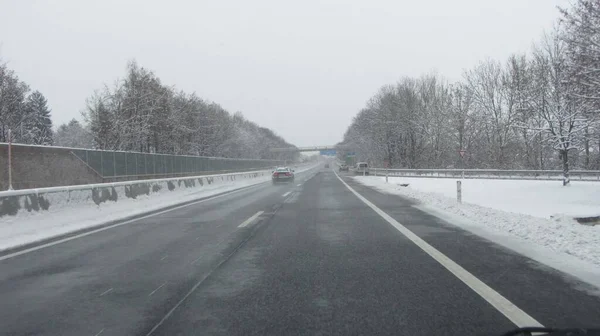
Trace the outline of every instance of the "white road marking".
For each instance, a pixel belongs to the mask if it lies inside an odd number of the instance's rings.
[[[287,192],[282,195],[284,197],[288,196],[291,192]]]
[[[155,213],[147,215],[115,224],[101,228],[76,235],[30,248],[17,252],[5,255],[0,257],[0,261],[1,261],[32,252],[48,247],[49,247],[97,233],[136,222],[145,219],[194,205],[234,194],[239,192],[246,191],[252,188],[266,184],[266,182],[261,182],[259,184],[230,192],[224,194],[211,197],[194,202],[172,208]]]
[[[419,237],[411,231],[365,198],[353,189],[334,172],[337,177],[352,193],[405,236],[448,270],[506,317],[519,327],[531,326],[529,327],[543,327],[539,322],[487,285],[449,258]]]
[[[104,330],[103,328],[102,330],[101,330],[96,334],[93,336],[98,336],[102,334]]]
[[[297,187],[299,187],[303,184],[297,184]]]
[[[167,284],[167,282],[164,283],[150,293],[148,296],[152,296],[155,293],[161,288]]]
[[[167,258],[168,254],[164,256],[160,259],[162,261]]]
[[[193,261],[192,260],[191,264],[195,264],[196,262],[201,260],[204,256],[201,256],[199,257]]]
[[[99,297],[103,296],[109,293],[114,289],[112,288],[109,289],[99,295]]]
[[[195,239],[196,241],[200,239],[202,236],[200,236]]]
[[[249,218],[247,219],[238,226],[238,228],[244,227],[251,223],[262,214],[263,214],[264,211],[258,211],[258,212]]]

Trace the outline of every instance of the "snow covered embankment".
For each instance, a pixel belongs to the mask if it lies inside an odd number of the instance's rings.
[[[404,196],[418,200],[424,205],[419,207],[456,225],[478,234],[554,267],[565,270],[560,265],[567,267],[565,260],[572,256],[600,268],[600,225],[588,226],[577,223],[572,217],[588,216],[600,214],[600,182],[573,182],[572,187],[562,187],[559,182],[546,181],[463,180],[462,185],[463,204],[458,204],[456,200],[456,179],[441,179],[405,178],[399,177],[389,178],[389,183],[385,183],[385,177],[353,177],[356,181],[384,192]],[[531,243],[541,248],[532,253]],[[409,187],[400,187],[400,183],[408,183]],[[554,251],[553,257],[547,254]]]
[[[0,192],[0,251],[17,247],[73,232],[105,224],[110,222],[133,217],[179,204],[265,182],[270,180],[271,171],[257,171],[252,172],[168,179],[136,181],[77,186],[10,191]],[[312,169],[312,165],[297,169],[298,173]]]

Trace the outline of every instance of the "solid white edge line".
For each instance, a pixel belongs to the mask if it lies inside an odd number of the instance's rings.
[[[287,192],[283,194],[282,197],[286,197],[292,192]]]
[[[297,184],[297,187],[299,187],[303,184]]]
[[[539,322],[477,278],[462,267],[429,244],[415,234],[357,192],[344,181],[334,172],[337,178],[358,198],[425,252],[438,262],[490,304],[497,310],[519,327],[544,327]]]
[[[238,226],[238,228],[241,228],[246,226],[251,223],[263,213],[265,212],[263,211],[259,211],[252,216],[247,219]]]
[[[214,196],[210,196],[201,200],[175,207],[155,213],[118,223],[112,225],[89,231],[59,240],[36,246],[13,253],[2,256],[0,256],[0,261],[1,261],[38,250],[56,245],[93,234],[129,224],[166,213],[201,203],[209,201],[251,189],[267,182],[261,182],[254,185],[237,190],[231,191],[224,194]]]

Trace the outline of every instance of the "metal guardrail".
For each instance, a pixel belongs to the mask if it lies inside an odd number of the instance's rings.
[[[375,168],[370,168],[370,174],[377,176],[393,176],[404,177],[427,178],[454,178],[477,179],[498,179],[521,180],[562,180],[563,176],[562,170],[510,170],[488,169],[397,169]],[[600,171],[573,170],[569,172],[571,181],[600,181]]]

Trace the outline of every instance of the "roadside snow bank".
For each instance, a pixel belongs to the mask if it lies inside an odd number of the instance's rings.
[[[495,180],[477,179],[463,179],[462,184],[462,198],[463,202],[505,211],[529,215],[544,218],[550,218],[551,216],[564,215],[572,217],[600,216],[600,183],[596,182],[572,181],[570,186],[564,188],[560,182],[556,181]],[[390,177],[388,181],[392,184],[408,183],[411,189],[423,192],[440,194],[456,200],[456,179],[434,178],[414,178]]]
[[[10,249],[88,228],[102,225],[110,222],[141,215],[186,202],[270,181],[271,171],[256,171],[252,172],[181,178],[110,183],[81,186],[48,188],[0,192],[0,251]],[[299,173],[310,170],[314,167],[305,166],[296,170]]]
[[[564,215],[547,218],[535,217],[528,214],[517,213],[518,209],[526,209],[526,206],[509,208],[515,212],[509,212],[474,204],[467,203],[470,199],[487,204],[496,204],[488,200],[478,199],[488,197],[498,200],[499,205],[506,209],[508,204],[501,196],[499,191],[491,188],[484,190],[485,195],[481,194],[478,198],[464,197],[476,189],[467,187],[463,182],[463,204],[457,204],[455,197],[456,189],[451,197],[446,196],[448,188],[444,186],[444,182],[432,178],[425,190],[419,190],[419,185],[412,182],[416,179],[398,178],[390,179],[390,183],[385,183],[385,178],[379,177],[353,177],[357,182],[373,187],[383,192],[400,195],[418,200],[425,205],[419,207],[456,225],[478,234],[484,231],[490,233],[488,237],[497,242],[510,248],[504,238],[508,236],[516,238],[511,245],[532,244],[545,248],[548,252],[553,251],[558,254],[553,259],[560,259],[560,255],[573,256],[578,259],[592,264],[600,269],[600,226],[589,226],[583,225]],[[529,199],[519,198],[524,202],[538,208],[537,213],[542,213],[538,210],[546,207],[539,200],[544,199],[547,195],[536,195],[529,191],[523,191],[529,194]],[[409,187],[400,187],[398,183],[409,183]],[[590,202],[600,202],[600,197],[596,197]],[[490,182],[505,183],[514,181],[485,181]],[[439,193],[434,187],[435,183],[439,183]],[[527,182],[544,183],[541,181],[529,181]],[[454,189],[456,181],[452,180],[448,183],[454,183]],[[557,268],[555,263],[549,266]],[[526,181],[517,181],[521,183]]]

